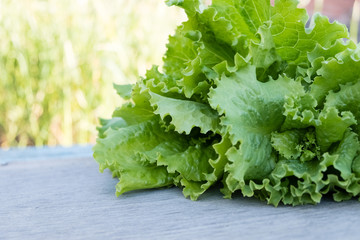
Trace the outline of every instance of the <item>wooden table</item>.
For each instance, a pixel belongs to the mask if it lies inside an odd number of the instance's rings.
[[[97,164],[92,157],[91,146],[77,146],[70,148],[37,148],[15,149],[8,151],[0,150],[0,239],[111,239],[308,239],[360,239],[360,204],[356,199],[338,204],[326,198],[321,204],[294,207],[280,206],[276,208],[254,199],[238,197],[232,200],[223,199],[218,189],[212,189],[196,202],[184,198],[180,190],[176,188],[130,192],[117,198],[114,193],[117,180],[112,178],[109,172],[99,173]]]

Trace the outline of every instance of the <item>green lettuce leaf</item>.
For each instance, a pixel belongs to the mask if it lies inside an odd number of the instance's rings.
[[[281,75],[277,81],[271,80],[265,83],[260,82],[256,78],[256,70],[255,66],[248,64],[229,76],[223,76],[217,83],[216,88],[212,89],[209,95],[209,101],[211,106],[222,114],[221,121],[222,125],[226,126],[229,133],[231,141],[234,146],[226,153],[230,163],[224,168],[228,172],[227,183],[232,191],[243,188],[246,180],[260,180],[267,176],[273,169],[276,161],[271,144],[271,133],[279,129],[285,118],[283,114],[283,107],[286,94],[295,94],[302,91],[302,87],[299,83]],[[235,145],[240,144],[238,148]]]
[[[151,97],[150,102],[152,106],[156,108],[155,113],[160,115],[163,120],[168,116],[172,118],[169,124],[173,125],[176,131],[180,133],[184,133],[189,134],[194,127],[198,127],[201,133],[205,134],[210,131],[214,132],[218,132],[220,128],[219,123],[219,118],[218,113],[205,104],[187,100],[176,99],[172,98],[165,97],[149,91]]]
[[[313,16],[309,28],[307,10],[297,8],[297,0],[276,0],[273,6],[269,0],[213,0],[211,5],[207,6],[200,0],[166,0],[167,5],[183,8],[188,17],[169,39],[161,68],[154,66],[134,85],[113,85],[117,92],[126,102],[115,110],[111,119],[100,119],[97,142],[93,149],[95,159],[99,164],[101,172],[108,168],[119,181],[115,189],[117,195],[134,190],[175,186],[181,188],[185,197],[196,200],[209,188],[220,181],[223,186],[220,191],[229,199],[238,191],[245,197],[255,197],[275,206],[282,204],[298,205],[319,203],[324,195],[332,195],[335,201],[341,201],[360,196],[360,45],[349,40],[346,26],[319,14]]]
[[[133,85],[131,84],[121,85],[115,84],[113,85],[118,95],[125,100],[129,100],[131,97],[131,93]]]

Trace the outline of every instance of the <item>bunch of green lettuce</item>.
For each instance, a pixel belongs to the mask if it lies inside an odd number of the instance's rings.
[[[201,5],[202,0],[168,0],[167,4],[181,7],[187,12],[188,20],[178,27],[175,34],[169,38],[162,71],[155,66],[146,73],[146,77],[132,86],[115,86],[118,94],[128,101],[114,112],[112,120],[102,120],[94,155],[102,171],[108,167],[120,181],[116,187],[117,196],[131,190],[163,187],[175,185],[181,187],[185,196],[195,200],[214,183],[222,181],[222,193],[229,199],[237,189],[245,196],[258,198],[276,206],[280,203],[295,205],[320,202],[323,195],[331,194],[336,202],[360,196],[360,144],[359,140],[360,100],[360,47],[348,39],[347,27],[336,22],[330,23],[327,17],[314,15],[310,28],[306,27],[308,19],[306,10],[297,8],[297,0],[277,0],[273,7],[268,0],[213,0],[210,6]]]

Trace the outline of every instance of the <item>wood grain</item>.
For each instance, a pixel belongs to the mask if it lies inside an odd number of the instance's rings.
[[[217,188],[212,189],[196,202],[184,198],[180,190],[175,188],[131,192],[116,198],[114,194],[117,180],[112,178],[109,172],[100,175],[96,162],[90,157],[64,155],[60,149],[55,152],[32,149],[39,157],[20,161],[30,155],[25,148],[17,153],[14,149],[12,153],[0,151],[0,160],[8,163],[0,166],[0,239],[128,239],[290,239],[359,239],[360,203],[355,200],[339,203],[326,200],[315,206],[311,205],[294,207],[281,206],[276,208],[254,199],[243,198],[239,196],[232,200],[223,199]],[[74,152],[91,155],[91,148],[74,147]],[[67,148],[62,151],[69,152]]]

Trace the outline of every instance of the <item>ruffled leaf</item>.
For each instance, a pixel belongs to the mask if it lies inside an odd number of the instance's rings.
[[[256,78],[256,68],[251,65],[247,65],[229,76],[223,76],[215,88],[210,91],[209,98],[210,105],[224,115],[221,119],[221,123],[226,126],[229,133],[232,144],[240,143],[239,149],[232,147],[226,154],[230,162],[225,169],[228,174],[226,183],[231,191],[241,188],[245,185],[245,180],[255,179],[258,180],[263,178],[269,174],[274,167],[275,163],[275,159],[271,145],[271,132],[275,131],[279,129],[284,120],[283,109],[286,94],[294,94],[302,90],[302,86],[298,83],[285,77],[279,77],[277,81],[271,80],[265,83],[259,82]]]
[[[179,26],[174,35],[170,36],[162,70],[154,65],[136,84],[124,86],[114,85],[119,95],[128,101],[113,113],[112,120],[100,119],[99,136],[93,152],[102,172],[106,167],[120,180],[116,188],[118,194],[137,189],[162,187],[175,185],[182,188],[185,196],[195,200],[216,182],[221,181],[224,185],[221,190],[228,199],[238,189],[245,197],[256,197],[276,206],[281,203],[294,205],[319,203],[325,194],[332,194],[336,202],[360,196],[360,145],[359,140],[360,100],[360,47],[351,41],[343,40],[349,36],[346,27],[336,22],[330,23],[327,18],[318,14],[313,16],[310,28],[306,27],[308,17],[304,9],[297,9],[297,0],[276,0],[273,7],[268,0],[213,0],[211,6],[206,6],[199,0],[167,0],[167,5],[175,5],[184,9],[189,19]]]
[[[210,131],[216,132],[220,129],[219,122],[219,117],[216,111],[215,111],[205,104],[192,101],[164,97],[153,92],[149,92],[151,97],[150,101],[152,106],[156,108],[155,113],[160,115],[163,120],[168,116],[171,117],[170,124],[174,126],[176,131],[180,133],[184,133],[189,134],[194,127],[200,128],[200,132],[205,134]]]
[[[129,100],[131,97],[131,93],[133,85],[131,84],[127,84],[123,85],[113,84],[114,87],[118,95],[125,100]]]
[[[328,61],[324,61],[321,68],[317,72],[319,76],[315,78],[314,82],[311,87],[311,94],[319,101],[317,102],[322,102],[330,91],[336,91],[340,90],[340,85],[344,85],[348,83],[354,83],[359,80],[360,72],[360,60],[356,56],[356,51],[349,49],[347,49],[335,58]]]

